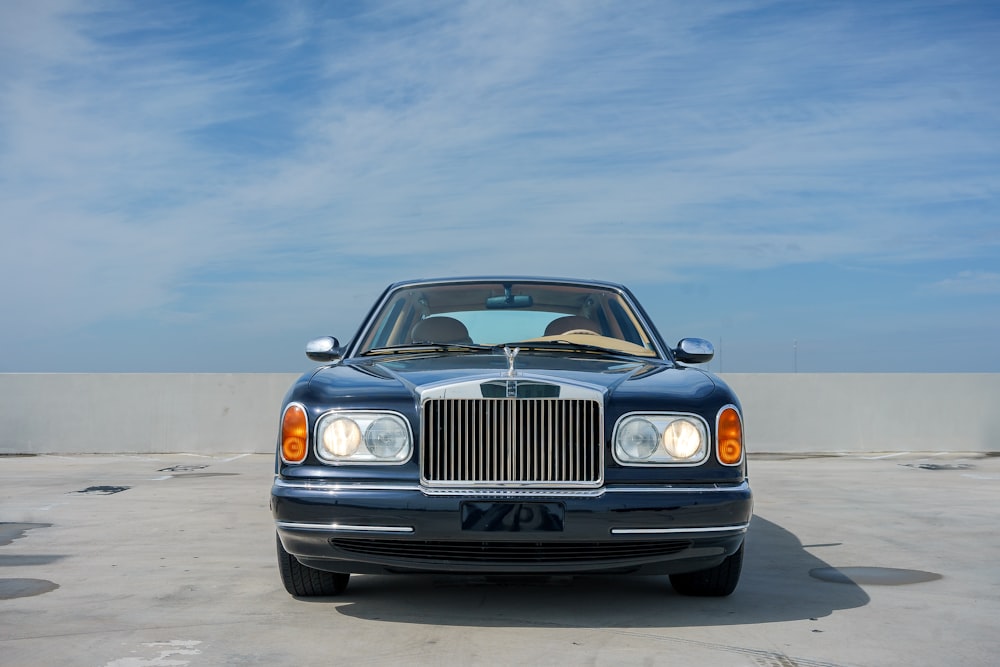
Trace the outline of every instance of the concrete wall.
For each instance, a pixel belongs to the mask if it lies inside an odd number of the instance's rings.
[[[749,452],[850,452],[939,451],[1000,452],[1000,374],[929,374],[724,374],[724,378],[742,399]]]
[[[139,453],[192,452],[210,454],[273,451],[281,399],[298,374],[285,374],[0,374],[0,454],[31,453]],[[744,407],[748,448],[752,452],[789,452],[1000,451],[1000,374],[723,374],[724,379],[739,393]]]
[[[268,452],[274,449],[282,398],[298,374],[0,374],[0,453],[157,453],[172,452],[221,453]]]

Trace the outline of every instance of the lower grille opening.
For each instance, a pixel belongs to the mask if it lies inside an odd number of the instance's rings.
[[[435,541],[334,538],[329,541],[337,549],[359,556],[417,561],[530,564],[576,563],[654,558],[676,554],[691,546],[691,542],[686,540],[656,541],[572,542],[507,542],[485,541]]]

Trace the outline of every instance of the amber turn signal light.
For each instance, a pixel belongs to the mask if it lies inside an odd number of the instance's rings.
[[[743,436],[740,416],[735,408],[727,407],[720,413],[718,421],[718,457],[720,462],[726,465],[735,465],[741,461],[743,450]]]
[[[282,418],[281,439],[281,448],[282,458],[289,463],[301,463],[305,458],[307,453],[308,431],[306,412],[301,406],[293,404],[287,407]]]

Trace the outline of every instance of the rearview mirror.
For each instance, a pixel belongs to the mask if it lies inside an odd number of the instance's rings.
[[[488,297],[486,301],[486,309],[506,309],[527,308],[533,306],[533,297],[530,295],[507,295],[505,296],[498,296]]]

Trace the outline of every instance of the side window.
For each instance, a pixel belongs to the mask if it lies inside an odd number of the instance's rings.
[[[611,300],[609,305],[616,322],[621,330],[625,340],[638,345],[644,345],[645,343],[639,332],[635,327],[631,319],[617,300]]]
[[[596,313],[596,314],[601,331],[606,335],[614,337],[614,334],[604,310],[599,308]]]
[[[373,339],[370,347],[375,348],[387,346],[390,343],[389,338],[404,306],[404,299],[398,299],[393,305],[388,313],[383,319]]]
[[[418,318],[416,309],[412,308],[408,308],[403,321],[396,327],[401,336],[393,341],[394,344],[403,344],[409,342],[409,333],[415,325]]]

